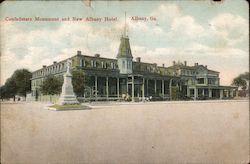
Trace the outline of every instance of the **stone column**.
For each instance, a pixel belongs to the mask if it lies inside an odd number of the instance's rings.
[[[212,89],[209,89],[209,98],[212,98]]]
[[[162,80],[162,96],[164,99],[164,93],[165,95],[164,91],[165,93],[164,89],[165,91],[164,84],[164,80]]]
[[[95,78],[95,97],[97,101],[97,97],[98,87],[98,79],[96,75]]]
[[[143,77],[142,90],[142,98],[144,101],[145,97],[145,79]]]
[[[132,74],[132,101],[134,102],[135,101],[134,96],[134,76]]]
[[[119,91],[120,93],[119,89],[120,91],[119,84],[119,77],[117,77],[117,96],[119,99]]]
[[[155,86],[154,85],[155,94],[156,96],[157,92],[157,80],[154,80]]]
[[[221,89],[220,92],[220,99],[224,98],[223,97],[223,89]]]
[[[106,97],[108,101],[109,95],[109,79],[110,78],[106,77]]]

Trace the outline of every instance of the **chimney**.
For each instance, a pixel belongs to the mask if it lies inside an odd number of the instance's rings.
[[[187,66],[187,61],[184,61],[184,66]]]
[[[83,53],[81,51],[77,51],[77,55],[81,55]]]
[[[100,56],[100,54],[96,54],[93,56],[99,58]]]
[[[175,63],[177,62],[173,61],[173,65],[177,64]]]
[[[53,64],[56,64],[58,62],[54,61]]]
[[[207,65],[203,66],[206,68],[207,68]]]
[[[139,57],[137,57],[136,60],[136,62],[141,62],[141,58]]]
[[[43,68],[46,68],[46,65],[43,65]]]
[[[162,67],[165,67],[165,64],[162,64]]]
[[[198,63],[195,63],[195,66],[198,66]]]

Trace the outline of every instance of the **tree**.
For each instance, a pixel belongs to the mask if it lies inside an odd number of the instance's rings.
[[[241,90],[246,90],[248,86],[247,87],[248,83],[246,82],[249,82],[249,72],[244,72],[246,73],[241,74],[235,78],[233,80],[232,84],[238,86],[236,87],[240,87],[243,89]]]
[[[84,96],[84,90],[88,79],[87,78],[85,75],[85,73],[81,70],[73,70],[72,73],[72,82],[74,93],[78,96],[82,96],[80,97]]]
[[[16,83],[14,79],[15,78],[8,78],[6,81],[4,87],[5,93],[4,97],[5,95],[5,98],[9,98],[13,97],[14,102],[15,100],[15,96],[17,92],[17,88]]]
[[[26,69],[19,69],[15,71],[10,78],[6,80],[4,87],[1,92],[3,91],[4,92],[3,96],[5,96],[2,98],[8,98],[13,97],[15,102],[15,95],[25,96],[26,98],[26,93],[30,91],[31,91],[31,82],[30,80],[32,76],[31,72],[30,72]]]
[[[15,71],[11,78],[15,81],[16,87],[16,93],[21,96],[25,96],[26,98],[26,93],[31,91],[31,80],[30,80],[32,77],[32,73],[30,72],[26,69],[19,69]]]
[[[4,100],[2,99],[7,98],[6,91],[6,86],[4,85],[5,86],[1,86],[0,89],[0,99]]]
[[[244,72],[246,73],[241,74],[235,78],[233,79],[232,84],[235,85],[239,88],[239,92],[238,95],[242,97],[242,96],[244,97],[248,95],[249,95],[249,72]]]
[[[44,81],[42,85],[41,86],[41,91],[43,94],[48,95],[60,94],[63,82],[58,77],[52,76],[48,76]]]

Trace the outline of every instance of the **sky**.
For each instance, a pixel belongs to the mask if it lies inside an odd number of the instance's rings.
[[[209,0],[199,1],[180,1],[96,1],[92,2],[90,7],[81,1],[6,1],[1,4],[0,12],[1,16],[1,78],[0,85],[3,85],[7,78],[11,76],[16,69],[26,68],[32,71],[39,69],[44,65],[50,65],[55,61],[60,61],[72,56],[76,55],[77,50],[81,50],[84,55],[92,55],[99,53],[102,57],[115,58],[118,52],[120,38],[124,31],[125,17],[126,11],[126,20],[127,34],[130,40],[132,54],[134,58],[141,57],[142,62],[156,63],[159,65],[171,66],[173,61],[187,61],[187,65],[193,65],[197,62],[200,64],[207,65],[209,69],[215,70],[220,72],[221,85],[230,85],[234,77],[249,70],[249,15],[248,17],[249,8],[248,3],[244,0],[225,0],[221,2],[213,2]],[[78,21],[72,21],[72,17],[84,18],[89,17],[95,18],[114,17],[117,21],[104,22]],[[30,18],[40,17],[43,18],[59,18],[60,21],[9,21],[13,17]],[[146,17],[148,21],[138,21],[132,20],[136,17]],[[61,21],[62,19],[70,17],[70,21]],[[150,17],[156,18],[150,21]]]

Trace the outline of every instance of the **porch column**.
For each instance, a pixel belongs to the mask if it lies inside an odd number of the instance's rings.
[[[117,77],[117,96],[119,99],[119,91],[120,93],[119,88],[119,77]]]
[[[164,93],[165,95],[164,90],[165,90],[164,87],[164,80],[162,80],[162,95],[164,99]]]
[[[134,101],[134,76],[132,74],[132,101]]]
[[[97,89],[98,85],[98,83],[97,79],[98,81],[97,76],[95,76],[95,97],[97,101],[97,95],[98,87]]]
[[[142,100],[146,99],[145,98],[145,86],[144,82],[145,84],[145,79],[143,77],[142,90]]]
[[[230,90],[230,95],[233,99],[234,95],[234,90]]]
[[[226,96],[228,99],[229,95],[229,90],[226,90]]]
[[[149,95],[149,91],[148,87],[149,85],[148,84],[149,80],[147,79],[146,78],[147,84],[147,98]]]
[[[220,99],[224,98],[223,97],[223,89],[221,89],[220,92]]]
[[[204,98],[205,94],[205,89],[203,87],[202,91],[202,95]]]
[[[235,91],[235,97],[239,97],[239,94],[238,87]]]
[[[108,101],[109,93],[109,79],[110,78],[106,77],[106,97]]]
[[[190,90],[188,86],[187,87],[187,97],[190,97]]]
[[[198,90],[195,86],[194,91],[194,100],[196,100],[198,96]]]
[[[157,82],[158,81],[154,80],[155,84],[154,91],[155,89],[155,96],[157,92]]]
[[[172,80],[174,79],[170,79],[169,86],[169,95],[171,101],[172,99]]]
[[[129,94],[128,91],[128,76],[127,78],[127,86],[126,91],[127,89],[127,94]]]
[[[209,89],[209,98],[212,98],[212,89]]]

